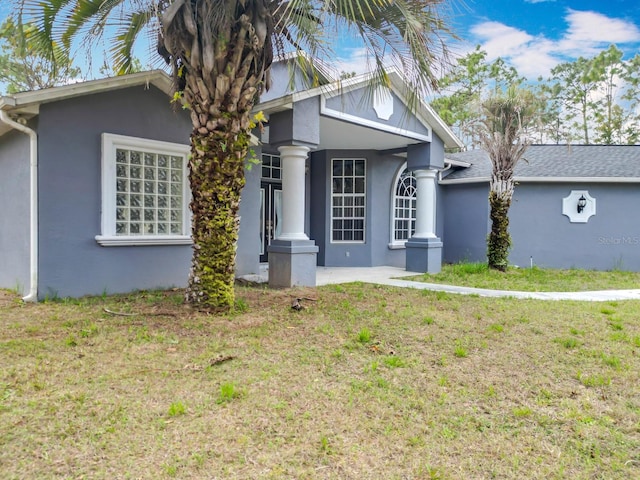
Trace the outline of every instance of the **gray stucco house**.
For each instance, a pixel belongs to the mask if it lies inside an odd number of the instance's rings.
[[[170,81],[164,72],[156,71],[11,95],[0,100],[0,288],[18,289],[28,301],[53,296],[77,296],[186,285],[191,254],[186,163],[191,126],[187,112],[170,107]],[[247,182],[242,195],[236,272],[239,276],[258,272],[260,263],[269,261],[269,281],[272,286],[315,285],[315,266],[364,266],[393,265],[419,271],[438,271],[441,265],[444,227],[444,206],[439,200],[438,172],[445,167],[445,150],[462,146],[459,141],[427,104],[420,104],[413,114],[407,108],[405,84],[399,74],[390,74],[390,87],[368,93],[365,76],[332,82],[328,78],[319,88],[288,91],[288,66],[281,62],[273,66],[274,89],[265,94],[257,108],[269,118],[267,130],[257,134],[254,150],[263,165],[247,170]]]
[[[531,145],[515,169],[516,186],[510,213],[510,232],[513,244],[509,259],[512,264],[527,267],[533,264],[541,267],[598,269],[603,270],[617,269],[640,271],[640,149],[640,145],[624,146],[566,145]],[[490,227],[488,198],[491,164],[485,152],[480,149],[445,156],[450,169],[441,173],[439,202],[443,205],[444,226],[443,230],[444,260],[453,263],[461,261],[486,261],[486,240]]]

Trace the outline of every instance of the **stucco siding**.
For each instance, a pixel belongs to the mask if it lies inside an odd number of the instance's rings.
[[[101,134],[105,132],[188,145],[191,126],[186,112],[172,110],[166,95],[154,88],[135,87],[58,102],[41,106],[39,123],[40,147],[40,275],[39,296],[76,296],[90,294],[125,292],[137,289],[178,286],[186,285],[191,255],[191,246],[165,246],[103,247],[97,244],[94,237],[101,233],[100,217],[101,205]]]
[[[20,294],[26,294],[29,288],[30,266],[29,250],[30,243],[29,212],[30,208],[29,195],[30,176],[29,157],[29,137],[23,133],[12,131],[0,137],[0,288],[16,289]]]
[[[389,249],[390,238],[392,197],[394,187],[393,183],[398,170],[405,161],[401,158],[380,154],[374,151],[348,150],[331,150],[312,153],[311,162],[311,198],[310,215],[311,219],[310,236],[319,248],[318,257],[318,265],[327,266],[348,266],[359,267],[383,265],[404,266],[404,249]],[[366,187],[365,242],[333,242],[331,236],[331,162],[332,158],[366,158]]]
[[[393,202],[395,191],[395,180],[405,160],[401,158],[389,155],[372,156],[370,172],[371,180],[371,193],[369,197],[369,208],[371,209],[370,240],[372,244],[372,257],[370,266],[386,265],[404,268],[405,264],[405,248],[390,249],[393,207]]]
[[[342,94],[327,98],[325,104],[326,108],[339,112],[347,113],[362,119],[366,121],[383,124],[387,126],[410,131],[422,135],[428,136],[430,132],[428,128],[414,115],[407,112],[407,108],[399,97],[394,93],[389,93],[390,98],[382,97],[382,102],[391,102],[393,106],[392,109],[393,113],[388,120],[380,118],[373,106],[371,99],[372,95],[370,87],[362,87]]]
[[[442,235],[443,247],[443,261],[449,263],[455,263],[463,261],[486,261],[486,239],[489,231],[488,184],[483,182],[476,184],[448,185],[441,185],[440,190],[442,194],[440,198],[443,203],[442,216],[443,231]]]
[[[317,263],[322,266],[326,265],[325,258],[326,246],[329,240],[327,229],[331,227],[327,220],[327,209],[330,204],[328,198],[330,194],[327,177],[330,171],[328,164],[328,155],[326,150],[311,152],[310,156],[309,195],[310,200],[309,209],[309,236],[311,240],[314,240],[319,250],[317,256]]]
[[[237,249],[236,264],[236,276],[255,274],[259,273],[259,254],[261,241],[260,222],[260,191],[261,169],[260,165],[253,165],[245,171],[245,178],[246,182],[242,192],[239,210],[240,220],[239,236]],[[261,147],[254,147],[255,158],[261,158]]]
[[[601,270],[618,269],[640,271],[640,222],[636,213],[639,203],[638,186],[633,184],[550,184],[526,183],[517,185],[510,213],[510,228],[513,244],[509,262],[521,266],[529,266],[531,262],[540,267],[596,269]],[[587,190],[596,201],[596,215],[591,217],[587,223],[571,223],[568,217],[562,214],[562,199],[568,196],[572,190]]]

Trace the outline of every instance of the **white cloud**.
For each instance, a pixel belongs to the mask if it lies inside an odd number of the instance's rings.
[[[525,31],[495,21],[488,21],[477,24],[470,29],[473,44],[480,44],[482,49],[486,51],[489,60],[501,57],[516,68],[520,74],[532,80],[540,76],[548,76],[552,68],[559,63],[574,59],[580,56],[591,57],[614,42],[623,50],[625,45],[633,45],[640,42],[640,28],[631,22],[621,19],[608,17],[599,13],[590,11],[578,11],[568,9],[565,17],[568,27],[559,40],[552,40],[542,36],[533,36]],[[529,0],[535,2],[545,0]]]
[[[349,73],[354,72],[358,74],[370,71],[372,67],[371,63],[367,54],[367,49],[363,47],[358,48],[347,48],[342,51],[342,55],[331,61],[331,66],[339,72]]]
[[[610,43],[624,43],[640,41],[640,29],[632,23],[623,19],[611,18],[599,13],[591,11],[578,11],[569,9],[566,19],[569,24],[567,39],[578,41]]]
[[[532,41],[533,37],[525,32],[498,22],[485,22],[472,27],[471,32],[478,38],[482,40],[483,45],[483,49],[495,57],[503,57],[507,56],[512,52],[527,45]]]

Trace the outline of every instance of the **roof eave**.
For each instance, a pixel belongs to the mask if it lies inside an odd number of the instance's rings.
[[[0,97],[0,109],[10,111],[16,110],[21,111],[46,103],[68,99],[89,94],[140,85],[152,85],[169,95],[171,94],[171,79],[163,70],[154,70],[148,72],[144,72],[83,82],[33,91],[25,92]]]

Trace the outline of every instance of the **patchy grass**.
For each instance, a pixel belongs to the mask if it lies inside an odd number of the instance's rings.
[[[402,279],[431,283],[446,284],[488,289],[522,291],[588,291],[618,289],[640,289],[640,273],[624,271],[596,271],[573,269],[568,270],[532,268],[521,268],[511,267],[505,272],[489,269],[486,263],[460,263],[443,265],[441,273],[435,274],[427,274],[411,277],[406,277]]]
[[[301,291],[238,288],[242,308],[228,316],[210,316],[180,306],[180,292],[155,292],[24,305],[12,294],[0,291],[0,469],[3,479],[106,478],[342,479],[505,478],[534,479],[640,479],[640,302],[580,303],[467,297],[352,283]],[[291,310],[292,297],[315,298],[300,311]]]

